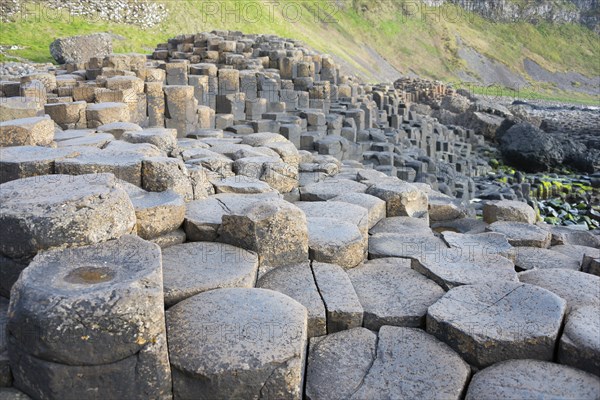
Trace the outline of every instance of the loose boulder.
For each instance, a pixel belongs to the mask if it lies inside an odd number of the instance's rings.
[[[74,63],[83,63],[89,61],[90,58],[95,57],[102,58],[109,55],[113,52],[111,35],[107,33],[96,33],[94,34],[75,36],[57,39],[50,44],[50,52],[52,56],[59,64]]]

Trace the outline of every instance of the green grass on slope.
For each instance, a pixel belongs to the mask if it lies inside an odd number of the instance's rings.
[[[30,6],[28,15],[17,19],[15,23],[0,23],[0,45],[18,45],[26,48],[6,53],[39,62],[52,62],[48,47],[54,38],[101,31],[122,35],[126,40],[114,42],[115,52],[151,52],[155,45],[181,33],[191,33],[216,29],[240,30],[246,33],[270,33],[300,40],[318,51],[333,54],[343,59],[369,79],[376,80],[377,70],[365,67],[370,64],[369,47],[380,54],[403,73],[414,72],[422,76],[441,80],[456,81],[457,72],[467,68],[457,55],[459,37],[463,44],[505,64],[514,71],[523,74],[523,61],[527,56],[550,71],[575,71],[587,76],[600,76],[600,53],[598,35],[581,26],[515,23],[494,23],[452,6],[439,9],[424,7],[408,7],[397,0],[349,0],[340,2],[342,9],[333,8],[331,0],[281,0],[277,3],[267,0],[223,0],[212,2],[197,0],[173,0],[165,2],[170,13],[167,20],[158,26],[146,30],[130,25],[91,21],[62,14],[62,18],[50,13],[51,18],[44,17],[43,6]],[[541,90],[527,95],[544,97],[557,96],[585,102],[594,100],[592,96],[547,90]]]

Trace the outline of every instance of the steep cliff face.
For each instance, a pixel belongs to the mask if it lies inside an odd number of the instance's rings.
[[[558,23],[581,23],[593,30],[600,33],[600,2],[596,0],[424,0],[424,3],[430,6],[442,6],[447,3],[457,4],[465,9],[476,13],[488,19],[503,22],[525,21],[533,23],[543,21]]]

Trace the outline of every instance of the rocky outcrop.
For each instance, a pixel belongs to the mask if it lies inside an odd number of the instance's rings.
[[[424,3],[435,6],[442,6],[446,3],[452,3],[457,4],[468,10],[476,13],[486,18],[496,21],[525,21],[535,23],[541,21],[564,23],[581,23],[598,32],[600,27],[599,10],[599,5],[597,1],[593,0],[577,0],[561,1],[557,2],[548,0],[520,2],[509,0],[482,0],[478,1],[466,0],[424,0]]]
[[[565,135],[554,133],[547,133],[529,123],[521,123],[513,126],[497,137],[501,153],[506,162],[521,170],[528,172],[544,171],[560,165],[570,165],[580,170],[592,172],[596,169],[600,161],[599,153],[586,148],[583,144],[577,142]]]

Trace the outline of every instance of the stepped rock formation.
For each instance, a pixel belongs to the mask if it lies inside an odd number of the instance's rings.
[[[186,399],[477,398],[520,395],[600,397],[599,327],[582,324],[600,305],[598,267],[600,241],[594,233],[558,229],[539,222],[532,207],[510,195],[471,204],[483,192],[473,181],[491,170],[480,151],[489,148],[481,131],[448,124],[420,112],[419,98],[436,98],[458,112],[466,111],[459,95],[444,84],[413,79],[393,84],[366,85],[343,76],[331,57],[310,50],[298,42],[271,35],[248,35],[231,31],[215,31],[176,37],[158,45],[152,55],[110,54],[2,83],[0,106],[0,325],[0,398],[69,399]],[[546,378],[550,372],[575,385],[558,385]]]

